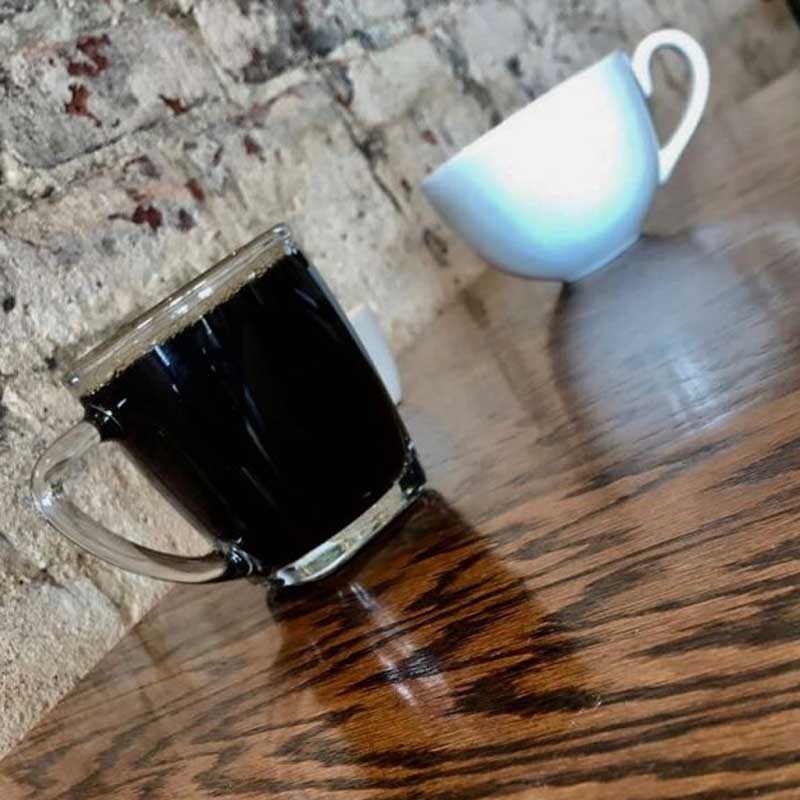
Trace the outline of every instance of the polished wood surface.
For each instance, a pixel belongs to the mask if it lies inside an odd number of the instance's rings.
[[[685,195],[685,203],[663,203],[650,225],[671,235],[645,238],[612,267],[567,290],[491,273],[469,288],[402,359],[406,398],[403,409],[430,475],[431,490],[395,527],[343,572],[311,590],[272,592],[246,582],[175,590],[0,766],[0,797],[41,799],[238,797],[473,800],[488,797],[711,800],[800,797],[800,294],[800,184],[787,178],[789,154],[774,149],[771,172],[741,166],[757,146],[750,140],[731,150],[728,183],[721,189],[719,161],[692,150],[668,191]],[[756,98],[739,113],[737,124],[753,131],[770,105]],[[791,75],[769,97],[800,98],[800,75]],[[781,105],[773,136],[785,143],[794,123]],[[688,206],[699,209],[697,224],[679,222]],[[728,120],[713,121],[724,138]]]

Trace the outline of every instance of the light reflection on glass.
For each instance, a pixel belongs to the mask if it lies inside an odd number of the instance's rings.
[[[409,706],[417,707],[421,699],[430,705],[432,695],[448,696],[449,687],[439,666],[429,653],[422,653],[409,638],[394,637],[384,641],[375,649],[374,654],[384,668],[384,672],[392,678],[388,683],[396,694]],[[348,589],[339,591],[340,596],[348,590],[356,599],[361,607],[370,612],[375,628],[380,630],[399,626],[400,622],[388,609],[380,604],[373,595],[360,584],[355,582],[349,585]],[[407,680],[402,677],[409,664],[415,665],[413,680]],[[418,664],[424,662],[425,671],[418,670]],[[419,694],[424,694],[424,698],[420,698]],[[435,688],[435,693],[429,690]]]
[[[159,360],[165,367],[170,368],[171,366],[171,361],[167,352],[162,345],[155,345],[154,351]]]

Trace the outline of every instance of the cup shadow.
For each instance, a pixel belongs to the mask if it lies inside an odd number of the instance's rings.
[[[775,324],[773,291],[723,250],[711,250],[687,234],[664,238],[646,236],[612,266],[562,290],[550,316],[547,346],[555,387],[588,463],[593,462],[609,481],[624,474],[656,463],[660,452],[723,420],[736,408],[752,399],[754,387],[761,391],[772,373],[762,354],[780,349],[785,335]],[[747,337],[736,334],[746,324]]]

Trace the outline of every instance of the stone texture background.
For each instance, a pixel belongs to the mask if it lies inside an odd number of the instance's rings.
[[[397,348],[417,334],[451,295],[485,268],[435,220],[416,187],[428,170],[506,115],[614,47],[630,48],[646,32],[669,24],[684,28],[703,40],[712,61],[712,109],[735,103],[792,66],[800,53],[800,35],[780,0],[434,0],[130,0],[0,0],[0,754],[9,748],[167,589],[164,585],[120,573],[81,554],[45,527],[32,513],[26,484],[33,462],[53,437],[77,419],[79,409],[57,382],[61,368],[120,323],[257,232],[279,220],[288,220],[346,306],[365,300],[376,306]],[[95,478],[76,487],[90,511],[144,541],[181,549],[197,546],[193,535],[116,452],[101,452],[90,462]],[[657,118],[668,125],[680,108],[682,69],[668,60],[658,88]]]

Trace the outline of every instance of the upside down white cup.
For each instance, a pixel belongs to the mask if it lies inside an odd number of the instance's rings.
[[[422,184],[423,191],[444,220],[483,257],[505,271],[530,278],[575,281],[608,263],[637,240],[657,186],[665,184],[699,122],[710,90],[708,61],[700,45],[684,31],[665,29],[650,34],[637,47],[632,58],[618,50],[554,88],[476,140],[433,172]],[[690,68],[691,87],[686,110],[671,139],[660,149],[646,100],[653,90],[649,63],[654,52],[664,46],[683,54]]]
[[[361,342],[393,402],[397,405],[402,401],[402,389],[399,371],[390,346],[381,326],[378,315],[371,306],[360,304],[353,309],[347,312],[348,319],[358,338]]]

